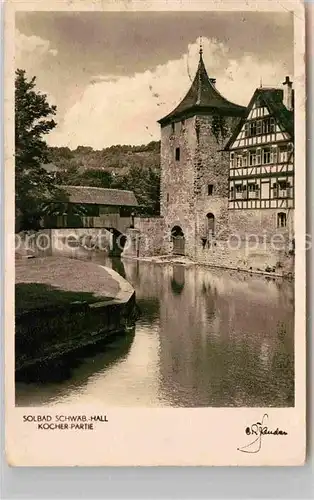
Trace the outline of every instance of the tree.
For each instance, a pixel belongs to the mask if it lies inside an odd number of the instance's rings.
[[[105,170],[93,169],[88,169],[83,172],[81,176],[80,185],[87,185],[95,187],[110,188],[112,184],[112,176],[110,172]]]
[[[142,208],[143,214],[148,216],[153,215],[159,215],[160,205],[160,171],[154,169],[150,167],[148,168],[143,168],[133,164],[126,175],[117,178],[113,185],[113,187],[130,190],[134,192],[139,204]]]
[[[42,205],[48,201],[56,189],[50,176],[41,165],[48,162],[48,146],[42,137],[55,128],[56,124],[52,117],[56,112],[56,106],[50,105],[47,100],[47,95],[36,90],[36,76],[27,81],[25,70],[17,69],[15,83],[15,193],[16,215],[20,216],[22,229],[38,228]]]

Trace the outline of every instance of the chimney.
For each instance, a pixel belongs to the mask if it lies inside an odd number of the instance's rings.
[[[287,75],[286,78],[282,85],[284,86],[283,99],[283,103],[288,110],[292,112],[294,105],[294,92],[292,88],[292,86],[293,82],[289,80],[291,79]]]

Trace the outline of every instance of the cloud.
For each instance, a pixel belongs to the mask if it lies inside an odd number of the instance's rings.
[[[28,36],[22,33],[17,29],[15,31],[15,63],[17,68],[21,67],[26,69],[28,71],[32,71],[33,69],[37,69],[41,62],[46,58],[50,56],[52,57],[56,57],[58,53],[57,49],[51,47],[50,41],[46,40],[34,35]]]
[[[199,58],[199,45],[198,40],[188,46],[188,51],[179,59],[170,61],[151,70],[129,76],[99,75],[86,88],[82,96],[65,114],[63,120],[50,136],[49,143],[74,147],[81,145],[89,145],[99,149],[115,144],[143,144],[160,138],[160,127],[156,121],[172,110],[180,101],[188,90],[195,75]],[[230,58],[228,47],[214,39],[203,39],[203,57],[209,76],[217,79],[216,88],[227,98],[234,102],[246,105],[262,79],[264,85],[280,85],[286,74],[284,62],[273,63],[259,60],[256,55],[246,54],[236,60]]]

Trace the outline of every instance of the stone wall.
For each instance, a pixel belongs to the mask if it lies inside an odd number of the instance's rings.
[[[213,241],[204,247],[200,245],[197,247],[196,262],[216,267],[220,267],[254,272],[273,273],[281,275],[294,275],[294,253],[292,247],[288,248],[286,245],[272,244],[269,242],[245,241],[230,237],[228,241],[219,240]]]
[[[137,315],[134,291],[129,300],[119,303],[112,301],[91,304],[75,303],[65,306],[57,306],[49,308],[27,311],[16,315],[15,328],[15,368],[18,372],[37,365],[41,366],[46,364],[51,360],[62,357],[67,354],[104,340],[119,332],[124,332],[126,327],[134,326]]]
[[[229,158],[227,152],[222,151],[224,143],[228,139],[237,119],[230,117],[201,116],[196,118],[197,143],[198,143],[194,161],[195,169],[194,189],[195,197],[195,207],[194,209],[196,224],[195,236],[198,243],[202,237],[208,236],[207,218],[207,214],[212,214],[214,217],[214,232],[222,234],[223,230],[228,234],[228,192]],[[212,194],[208,193],[208,185],[212,185]],[[215,127],[215,120],[218,120],[219,128]]]
[[[162,254],[163,253],[169,253],[169,249],[166,247],[170,245],[166,240],[167,234],[165,230],[165,223],[163,217],[142,218],[138,217],[134,219],[134,229],[128,229],[126,233],[127,239],[122,255],[122,257],[142,257]]]
[[[197,146],[197,140],[195,130],[196,117],[192,117],[183,121],[168,125],[161,129],[161,214],[164,218],[165,222],[165,231],[169,238],[168,248],[170,251],[170,237],[171,231],[174,226],[180,226],[184,234],[189,236],[186,240],[186,250],[189,255],[193,252],[195,230],[194,207],[195,200],[194,191],[194,178],[195,176],[194,165],[195,154]],[[180,159],[176,161],[176,148],[180,148]]]
[[[213,214],[215,222],[215,231],[228,233],[228,184],[229,166],[228,153],[222,151],[223,145],[230,135],[239,118],[198,115],[179,122],[163,127],[161,131],[161,215],[164,216],[166,233],[171,233],[171,229],[175,226],[180,226],[185,236],[185,247],[187,256],[195,259],[197,243],[208,233],[207,220],[207,214]],[[176,148],[180,148],[180,160],[176,160]],[[212,185],[213,189],[212,193],[208,194],[208,185]],[[167,249],[171,252],[171,244]]]
[[[248,210],[247,209],[239,210],[229,210],[228,214],[229,218],[229,232],[237,234],[244,239],[246,235],[250,234],[263,236],[265,235],[268,240],[277,234],[282,235],[290,242],[294,237],[294,209],[279,209]],[[287,223],[286,227],[282,228],[278,227],[277,218],[279,212],[286,213]]]

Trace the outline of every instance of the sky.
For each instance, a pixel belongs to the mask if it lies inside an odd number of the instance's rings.
[[[216,88],[228,99],[238,104],[247,105],[254,91],[261,83],[266,86],[280,86],[288,74],[293,80],[293,21],[290,13],[218,12],[20,12],[16,14],[16,47],[15,60],[16,68],[25,69],[28,77],[36,76],[38,90],[47,94],[49,102],[57,105],[57,127],[46,137],[49,145],[75,147],[82,145],[100,149],[116,144],[143,144],[160,139],[160,126],[156,121],[169,113],[180,101],[188,90],[197,68],[199,57],[199,41],[202,36],[204,62],[209,76],[216,78]]]

